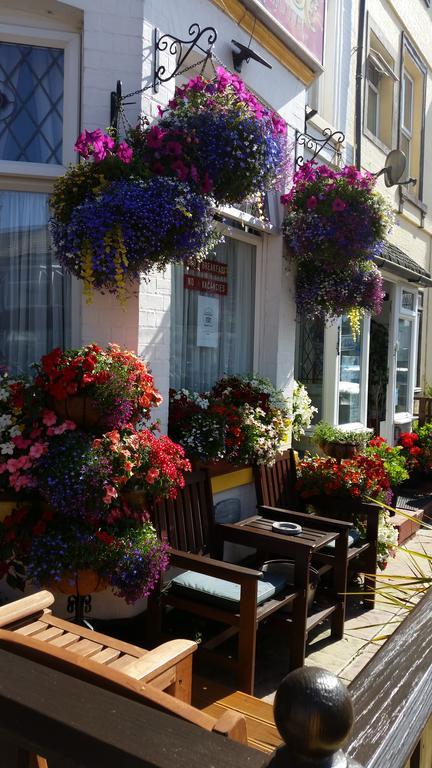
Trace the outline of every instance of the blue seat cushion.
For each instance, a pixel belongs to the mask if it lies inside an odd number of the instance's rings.
[[[356,528],[350,528],[348,536],[348,547],[350,547],[358,544],[360,540],[361,536],[360,531]],[[330,552],[335,549],[336,540],[334,540],[328,544],[324,547],[320,550],[323,552],[327,551]]]
[[[173,579],[170,586],[170,591],[180,596],[216,606],[231,611],[238,611],[240,603],[240,585],[232,582],[190,571],[186,571]],[[287,583],[286,578],[278,574],[264,574],[258,581],[257,604],[259,605],[281,592]]]

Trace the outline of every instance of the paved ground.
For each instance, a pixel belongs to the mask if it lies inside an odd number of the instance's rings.
[[[398,625],[405,614],[405,610],[391,602],[383,596],[378,596],[375,609],[361,612],[353,601],[349,607],[344,637],[341,641],[331,641],[329,629],[318,629],[308,647],[307,665],[323,667],[335,673],[347,684],[358,674]],[[286,653],[283,638],[276,638],[280,648],[275,648],[275,634],[271,639],[271,655],[267,650],[265,640],[258,648],[257,678],[255,695],[269,702],[273,701],[275,689],[286,672]],[[397,552],[396,558],[391,560],[386,570],[382,573],[380,587],[387,589],[392,575],[411,575],[413,566],[412,557],[403,549],[408,549],[432,555],[432,531],[421,530]],[[416,561],[421,563],[424,573],[432,575],[432,566],[423,557]],[[397,596],[398,592],[393,583],[391,589],[393,594]]]

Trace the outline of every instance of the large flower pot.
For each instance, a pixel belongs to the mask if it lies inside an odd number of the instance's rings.
[[[149,508],[149,504],[148,497],[145,491],[140,489],[135,489],[133,490],[123,490],[121,493],[121,498],[124,503],[133,510],[142,512],[146,512]]]
[[[91,569],[85,569],[75,573],[71,571],[66,571],[60,581],[54,580],[50,580],[46,585],[47,588],[56,590],[66,595],[86,595],[105,590],[107,586],[106,580]]]
[[[325,454],[330,457],[340,460],[353,458],[360,452],[360,447],[358,444],[349,442],[324,441],[320,445]]]
[[[53,410],[60,419],[65,420],[72,420],[79,427],[84,430],[88,430],[103,424],[103,415],[96,402],[84,394],[70,396],[63,400],[59,400],[52,398],[51,403]]]
[[[249,465],[245,464],[237,464],[231,463],[223,459],[207,460],[193,459],[191,462],[193,471],[205,470],[209,473],[210,477],[231,473],[240,470],[244,469]]]

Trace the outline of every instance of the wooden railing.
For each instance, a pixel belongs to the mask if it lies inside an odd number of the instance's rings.
[[[200,768],[207,765],[216,768],[378,768],[432,768],[432,590],[421,601],[347,689],[333,674],[313,667],[297,670],[286,677],[276,693],[275,719],[285,744],[271,756],[246,747],[155,710],[6,651],[0,650],[0,768],[28,766],[26,755],[30,752],[45,755],[55,768]]]

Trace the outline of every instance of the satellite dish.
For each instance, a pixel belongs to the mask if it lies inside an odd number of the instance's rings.
[[[384,177],[386,187],[391,187],[399,183],[400,180],[404,173],[406,166],[406,156],[403,151],[396,149],[390,151],[385,160]]]

